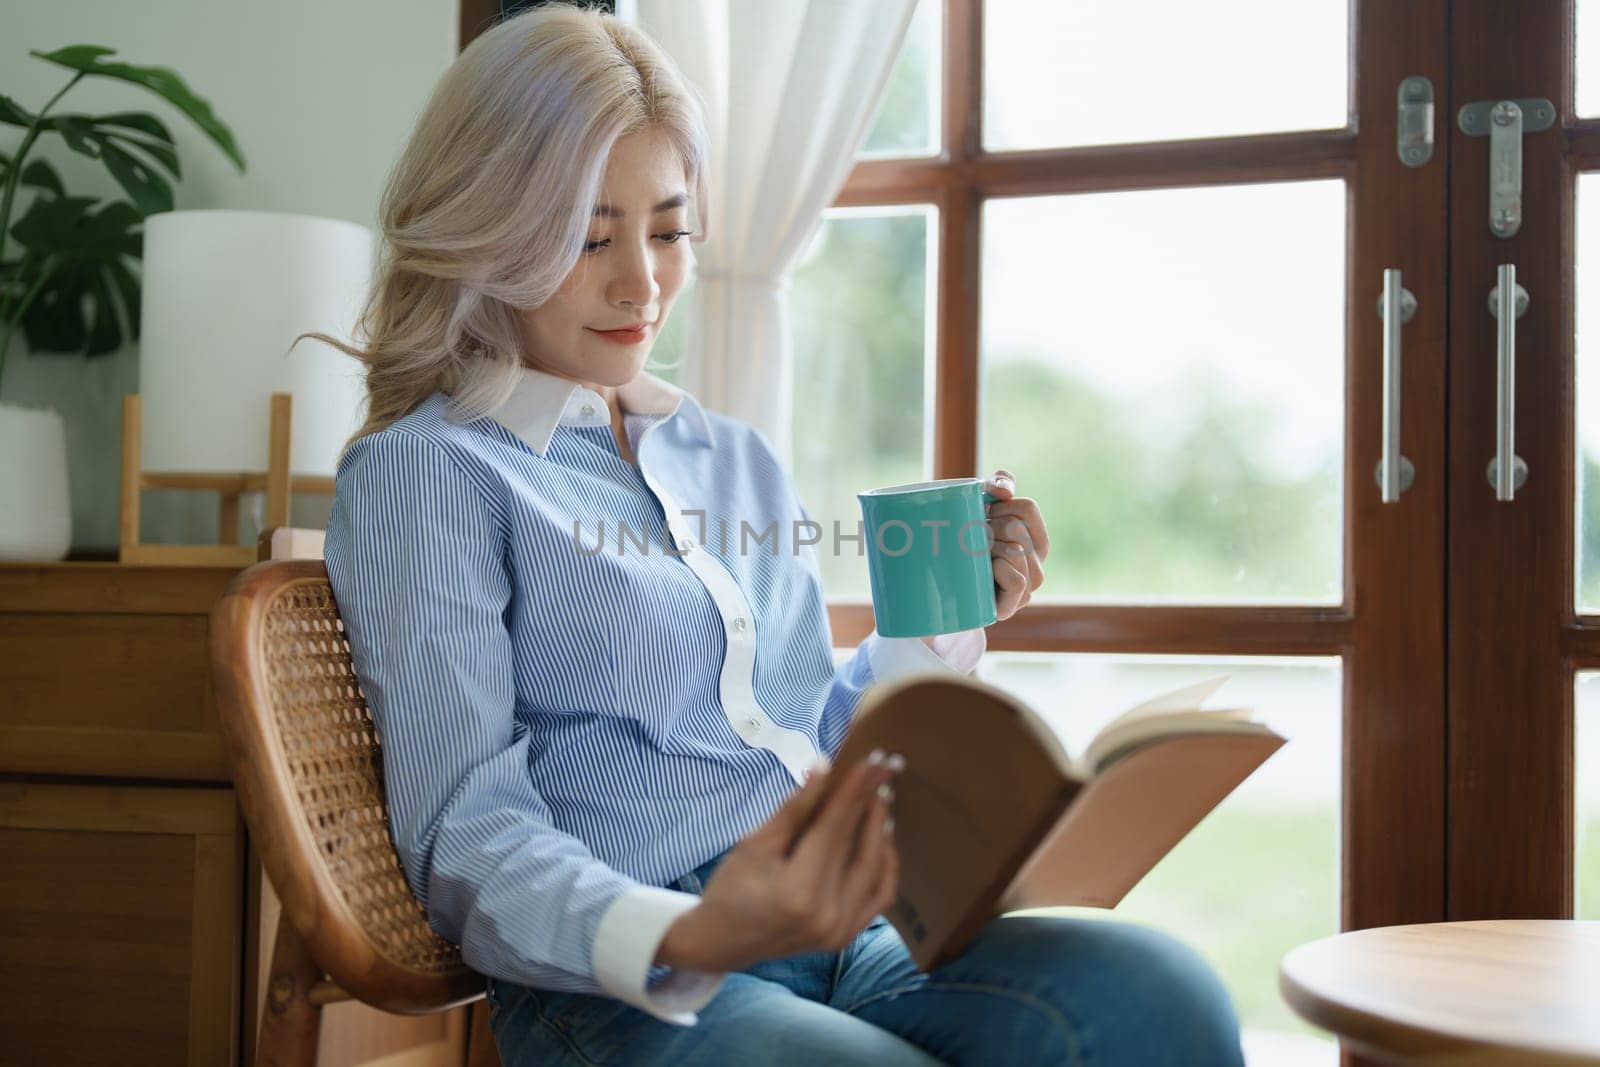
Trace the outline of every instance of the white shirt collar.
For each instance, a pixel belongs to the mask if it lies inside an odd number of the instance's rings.
[[[487,413],[543,456],[557,426],[611,426],[611,415],[606,403],[598,393],[574,381],[524,365],[514,391],[503,404]],[[615,394],[625,412],[672,418],[681,407],[687,412],[691,434],[708,447],[714,444],[712,428],[704,410],[690,393],[642,369],[632,380],[617,388]]]

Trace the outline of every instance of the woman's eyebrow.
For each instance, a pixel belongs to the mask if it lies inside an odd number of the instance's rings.
[[[656,214],[683,206],[687,203],[687,195],[683,192],[679,192],[657,204],[652,209],[652,214]],[[626,212],[622,209],[605,204],[600,204],[595,207],[593,214],[598,217],[617,218],[625,217]]]

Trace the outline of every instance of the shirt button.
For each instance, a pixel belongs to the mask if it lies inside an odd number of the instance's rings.
[[[761,724],[760,719],[754,716],[752,716],[747,719],[748,724],[752,730],[759,730]]]
[[[737,632],[742,632],[745,630],[747,623],[745,618],[741,616],[735,618],[732,623],[733,629]]]
[[[678,545],[681,550],[685,552],[692,551],[695,547],[695,541],[693,537],[685,535],[678,538]]]
[[[583,404],[580,410],[583,417],[589,417],[595,415],[595,407],[591,404]]]

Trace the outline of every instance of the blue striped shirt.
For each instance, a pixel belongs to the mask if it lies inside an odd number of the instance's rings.
[[[836,667],[819,573],[809,515],[765,438],[751,426],[704,409],[692,395],[644,371],[616,392],[636,465],[621,456],[605,398],[572,380],[525,368],[511,397],[487,416],[457,422],[440,392],[385,429],[357,440],[340,460],[324,553],[358,674],[381,740],[391,829],[408,881],[437,933],[461,946],[466,964],[485,975],[535,987],[607,994],[687,1026],[724,977],[653,964],[667,927],[698,898],[665,887],[770,817],[818,756],[835,754],[861,694],[870,683],[920,670],[971,670],[984,648],[982,629],[927,643],[870,635]]]

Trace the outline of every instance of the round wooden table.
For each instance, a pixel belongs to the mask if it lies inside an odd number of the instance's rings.
[[[1280,964],[1279,991],[1301,1017],[1340,1036],[1356,1051],[1386,1062],[1464,1065],[1600,1065],[1600,921],[1556,920],[1485,920],[1373,928],[1347,932],[1300,946],[1287,953]]]

